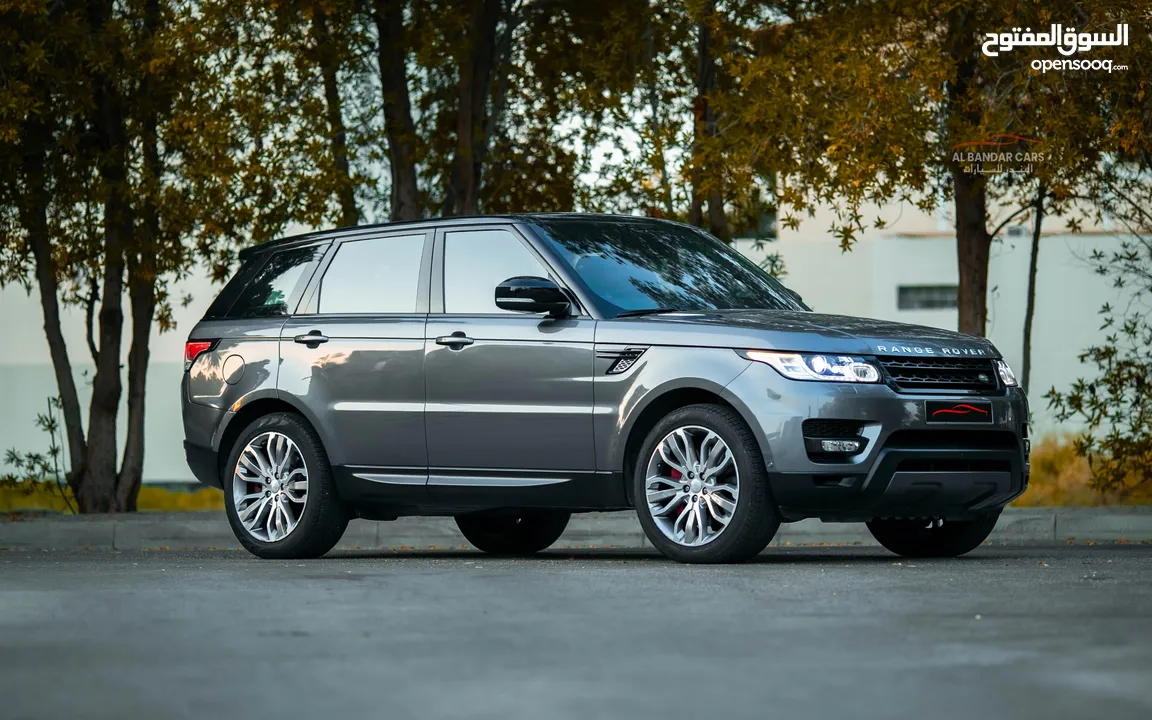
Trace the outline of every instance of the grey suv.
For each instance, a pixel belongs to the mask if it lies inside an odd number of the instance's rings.
[[[558,540],[572,512],[635,509],[648,539],[665,555],[684,562],[726,562],[749,558],[766,547],[780,524],[805,518],[866,523],[880,544],[903,556],[960,555],[984,542],[1005,504],[1025,490],[1028,473],[1027,404],[1011,371],[988,340],[927,327],[813,313],[795,294],[738,253],[694,227],[658,219],[549,213],[450,219],[343,229],[267,243],[241,252],[242,265],[187,340],[182,391],[187,460],[199,481],[224,490],[228,518],[241,544],[262,558],[321,556],[338,542],[351,517],[388,521],[406,515],[451,515],[471,545],[494,554],[531,554]]]

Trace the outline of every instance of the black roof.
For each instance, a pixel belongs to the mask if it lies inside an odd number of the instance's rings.
[[[240,251],[239,256],[245,258],[256,252],[283,245],[354,235],[388,229],[408,227],[415,228],[440,227],[465,224],[470,225],[513,221],[532,222],[555,220],[672,222],[645,216],[610,214],[563,212],[554,213],[526,213],[454,216],[352,226],[312,232],[270,240],[262,243],[244,248]]]

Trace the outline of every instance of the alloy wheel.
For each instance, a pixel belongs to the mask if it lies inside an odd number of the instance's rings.
[[[728,526],[736,510],[739,497],[739,473],[729,446],[716,432],[700,426],[684,426],[669,432],[658,444],[647,465],[645,484],[645,500],[655,524],[666,537],[680,545],[688,547],[700,546],[715,540]]]
[[[287,435],[277,432],[267,432],[256,436],[248,443],[240,454],[234,470],[232,491],[237,516],[244,528],[254,539],[264,542],[275,542],[285,539],[297,526],[306,506],[308,486],[308,470],[300,449]]]

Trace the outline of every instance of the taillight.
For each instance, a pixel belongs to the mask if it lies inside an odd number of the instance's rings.
[[[190,369],[198,356],[210,350],[216,342],[215,340],[188,340],[185,345],[184,370],[186,373]]]

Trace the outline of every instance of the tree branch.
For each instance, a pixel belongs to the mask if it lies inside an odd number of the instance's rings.
[[[94,337],[94,324],[95,308],[99,295],[98,279],[94,273],[90,275],[89,292],[85,298],[86,326],[86,339],[88,348],[91,356],[94,363],[98,361],[98,351]]]
[[[993,230],[989,235],[989,239],[993,239],[1014,219],[1020,215],[1036,208],[1038,203],[1047,198],[1047,192],[1037,199],[1031,201],[1027,204],[1022,206],[1010,215]]]

